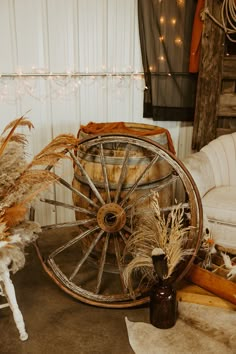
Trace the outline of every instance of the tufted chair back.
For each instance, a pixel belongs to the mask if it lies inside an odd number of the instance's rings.
[[[204,215],[206,220],[214,238],[216,243],[222,246],[227,250],[236,254],[236,131],[235,133],[223,135],[215,139],[205,146],[198,152],[192,154],[183,160],[183,162],[191,174],[199,190],[202,202]]]
[[[223,135],[215,139],[205,146],[198,152],[187,157],[183,161],[185,165],[190,171],[196,183],[200,193],[201,198],[210,190],[216,187],[229,185],[236,186],[236,132],[231,134]]]
[[[214,183],[216,187],[221,186],[232,185],[236,185],[236,132],[234,133],[221,136],[212,141],[201,149],[202,152],[205,153],[208,159],[213,173],[214,179]]]

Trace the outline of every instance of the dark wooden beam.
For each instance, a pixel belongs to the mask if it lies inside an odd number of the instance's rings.
[[[194,150],[198,150],[216,137],[217,119],[217,113],[218,103],[221,85],[222,61],[224,54],[224,42],[225,38],[223,30],[211,20],[209,16],[205,15],[202,37],[201,48],[201,58],[198,82],[194,121],[192,146]],[[220,2],[212,0],[208,0],[208,6],[210,13],[219,18],[221,6]]]

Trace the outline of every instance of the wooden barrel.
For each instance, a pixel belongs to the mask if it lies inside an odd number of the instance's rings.
[[[127,164],[127,171],[118,202],[122,200],[138,178],[153,158],[153,153],[142,148],[142,141],[138,147],[131,145]],[[77,158],[90,178],[104,200],[106,202],[107,195],[104,189],[104,180],[99,146],[95,146],[85,151],[82,143],[77,151]],[[109,187],[111,194],[111,201],[113,201],[124,161],[126,144],[120,143],[110,143],[105,146],[103,153],[105,158],[107,174],[109,182]],[[171,175],[172,168],[167,161],[160,157],[156,163],[152,166],[142,179],[141,183],[129,197],[129,203],[149,192],[157,183]],[[129,123],[125,123],[125,127],[130,134],[146,136],[155,141],[167,149],[169,148],[169,138],[166,131],[158,130],[156,126],[144,124]],[[84,195],[91,199],[97,204],[100,203],[88,183],[87,179],[81,172],[79,168],[75,166],[74,175],[72,185]],[[160,190],[159,195],[160,206],[164,207],[172,204],[173,192],[173,186],[171,184]],[[83,198],[73,192],[73,200],[74,204],[87,210],[94,211],[94,207]],[[83,220],[91,217],[76,211],[76,220]],[[150,200],[145,199],[145,202],[141,204],[136,209],[128,212],[138,213],[137,209],[146,207]],[[79,138],[85,138],[91,135],[81,129],[79,132]],[[96,251],[101,252],[103,244],[102,239],[95,247]],[[114,245],[109,244],[109,253],[114,254]],[[85,248],[88,247],[90,237],[83,241]],[[115,133],[121,133],[118,129]],[[94,237],[95,236],[91,236],[91,241]],[[109,122],[107,125],[109,131]],[[123,247],[121,246],[121,253]]]

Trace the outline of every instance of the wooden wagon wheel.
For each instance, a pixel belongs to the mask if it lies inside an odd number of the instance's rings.
[[[148,204],[153,191],[158,191],[160,198],[160,207],[165,210],[170,210],[176,202],[176,197],[182,204],[189,216],[188,223],[192,228],[189,237],[189,244],[195,251],[184,264],[176,281],[180,280],[189,269],[200,246],[202,231],[202,210],[200,196],[192,178],[182,163],[171,153],[159,144],[149,139],[126,134],[101,134],[83,139],[79,142],[77,154],[70,153],[75,169],[75,177],[71,185],[60,177],[60,184],[72,193],[74,202],[70,205],[51,200],[43,200],[48,203],[75,210],[76,219],[73,223],[49,225],[43,230],[59,230],[63,228],[65,238],[57,236],[51,244],[51,251],[45,257],[41,235],[36,245],[37,252],[45,270],[60,288],[72,296],[86,303],[102,307],[119,308],[132,307],[149,301],[148,288],[135,288],[136,298],[131,297],[124,285],[123,276],[123,271],[126,261],[123,256],[123,252],[126,242],[133,230],[133,219],[140,208]],[[72,235],[64,231],[74,226]]]

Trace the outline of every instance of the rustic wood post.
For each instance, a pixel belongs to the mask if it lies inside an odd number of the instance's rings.
[[[222,65],[224,53],[224,38],[225,40],[224,32],[206,13],[205,16],[202,36],[201,49],[201,56],[198,80],[196,101],[194,121],[192,147],[195,150],[199,150],[216,137],[217,119],[217,111],[221,86],[221,81]],[[222,3],[218,0],[206,0],[206,6],[211,14],[218,19]]]

